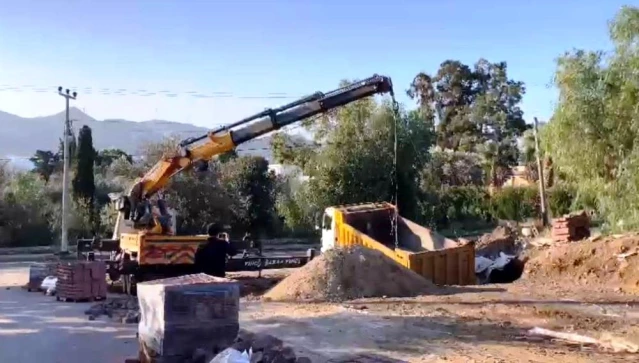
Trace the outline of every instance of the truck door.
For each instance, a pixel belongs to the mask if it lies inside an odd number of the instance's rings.
[[[321,252],[323,253],[330,249],[335,247],[336,234],[335,221],[332,215],[332,211],[327,210],[324,214],[322,220],[322,233],[321,237],[322,241]]]

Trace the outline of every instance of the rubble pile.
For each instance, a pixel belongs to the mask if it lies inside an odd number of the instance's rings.
[[[581,240],[590,237],[590,219],[588,215],[584,210],[582,212],[565,215],[559,218],[553,219],[552,224],[552,238],[554,242],[569,242]]]
[[[499,257],[501,252],[509,255],[516,255],[518,251],[516,243],[517,238],[517,234],[516,230],[508,226],[498,226],[490,233],[486,233],[479,238],[475,244],[476,254],[480,256],[492,259],[495,259]]]
[[[106,316],[111,319],[127,324],[138,324],[140,317],[140,311],[137,298],[133,297],[123,297],[119,298],[113,298],[93,305],[84,312],[88,316],[89,320],[94,320],[101,316]]]
[[[264,300],[279,301],[340,301],[368,297],[404,297],[430,293],[439,290],[434,284],[412,271],[400,265],[378,251],[360,247],[355,247],[350,249],[333,249],[312,260],[306,265],[296,271],[286,278],[264,295]]]
[[[311,363],[311,359],[307,357],[297,357],[293,348],[285,346],[281,340],[271,335],[260,333],[257,334],[241,329],[234,343],[231,348],[241,352],[247,351],[252,353],[250,360],[251,363],[269,363],[273,362],[292,363]]]
[[[516,229],[509,226],[498,226],[490,233],[485,234],[479,238],[475,245],[476,252],[475,267],[475,271],[478,278],[478,282],[482,284],[489,283],[510,283],[516,281],[522,276],[527,258],[522,255],[522,245],[518,239],[518,234]]]

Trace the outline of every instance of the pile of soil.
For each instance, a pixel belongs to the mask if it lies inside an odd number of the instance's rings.
[[[516,243],[517,232],[512,228],[508,226],[498,226],[490,233],[482,235],[477,241],[475,245],[476,253],[481,256],[489,258],[495,258],[499,256],[500,252],[511,255],[516,255],[518,251]]]
[[[264,300],[279,301],[340,301],[368,297],[405,297],[431,293],[439,289],[434,284],[412,271],[398,264],[378,251],[359,247],[348,249],[336,249],[330,250],[316,258],[286,278],[264,295]]]
[[[534,255],[525,266],[525,278],[533,280],[568,280],[575,283],[588,284],[599,284],[611,288],[624,288],[630,290],[639,290],[639,235],[633,234],[592,240],[555,244],[549,248]]]

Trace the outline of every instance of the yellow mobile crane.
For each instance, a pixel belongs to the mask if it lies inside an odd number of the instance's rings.
[[[190,236],[178,236],[175,232],[175,213],[168,208],[162,198],[158,198],[154,207],[151,202],[174,175],[192,168],[198,168],[216,156],[232,150],[241,144],[283,127],[375,94],[387,93],[394,94],[390,77],[375,75],[369,78],[325,94],[319,92],[275,109],[268,109],[255,115],[213,130],[199,137],[186,139],[179,144],[179,150],[175,154],[163,156],[143,177],[139,178],[125,195],[113,196],[118,211],[118,215],[112,240],[99,243],[102,248],[96,246],[96,240],[89,244],[93,249],[114,250],[109,266],[109,274],[113,281],[122,276],[134,277],[136,281],[197,272],[194,263],[196,250],[208,237],[204,235]],[[269,262],[263,259],[243,259],[227,266],[229,271],[287,267],[304,264],[308,259],[295,257],[287,258],[279,257]]]

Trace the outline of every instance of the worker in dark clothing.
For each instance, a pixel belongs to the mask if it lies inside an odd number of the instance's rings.
[[[217,225],[212,223],[207,226],[208,239],[206,243],[200,246],[195,256],[195,264],[198,271],[207,274],[218,277],[225,277],[226,267],[226,257],[236,255],[233,247],[229,242],[218,237],[218,234],[222,232],[221,228]]]
[[[261,257],[262,255],[262,248],[261,243],[259,240],[252,238],[252,236],[248,231],[243,238],[244,245],[249,247],[248,248],[244,250],[242,258],[243,257],[244,258],[248,257],[251,253]]]

